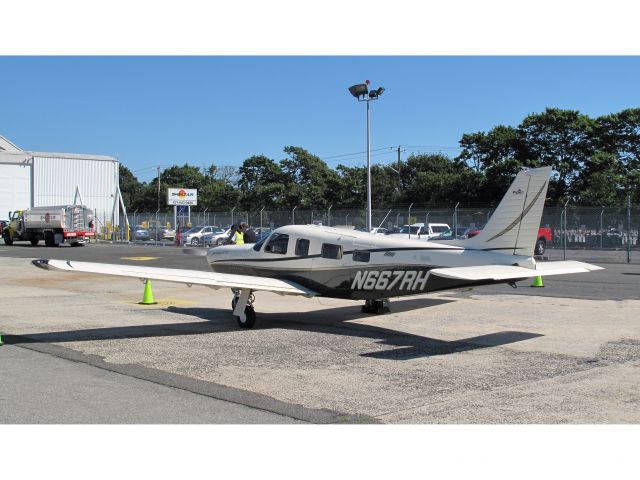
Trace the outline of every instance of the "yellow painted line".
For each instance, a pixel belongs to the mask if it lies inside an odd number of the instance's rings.
[[[121,257],[121,259],[125,260],[144,261],[159,259],[161,257],[153,257],[139,256],[135,256],[133,257]]]

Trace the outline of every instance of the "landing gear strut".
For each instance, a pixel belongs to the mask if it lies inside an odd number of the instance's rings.
[[[233,314],[237,319],[238,323],[241,328],[253,328],[256,320],[256,314],[253,305],[255,298],[251,290],[247,289],[239,290],[233,290],[234,295],[232,302],[232,308]]]
[[[388,301],[386,298],[381,300],[366,300],[364,305],[362,307],[361,311],[364,313],[381,314],[387,312],[389,312]]]

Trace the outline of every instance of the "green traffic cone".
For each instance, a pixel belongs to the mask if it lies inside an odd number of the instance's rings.
[[[533,284],[530,286],[533,287],[544,287],[541,276],[537,276],[535,278],[534,276]]]
[[[142,302],[138,303],[144,305],[153,305],[158,303],[154,300],[154,298],[151,285],[151,281],[148,279],[145,280],[145,285]]]

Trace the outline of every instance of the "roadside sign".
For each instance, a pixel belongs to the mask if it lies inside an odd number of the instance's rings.
[[[167,205],[189,206],[193,206],[197,205],[197,189],[169,188],[167,191]]]

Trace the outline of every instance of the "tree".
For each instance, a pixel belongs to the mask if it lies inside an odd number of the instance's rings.
[[[573,196],[579,204],[584,205],[608,206],[624,204],[626,197],[626,183],[625,168],[616,155],[608,152],[598,152],[587,160],[573,187]]]
[[[553,108],[547,108],[544,113],[528,115],[518,128],[522,135],[527,149],[535,166],[552,166],[557,173],[557,177],[550,182],[549,197],[555,201],[565,198],[571,189],[571,184],[577,175],[585,160],[595,154],[593,134],[596,124],[591,118],[576,111]]]
[[[479,132],[471,134],[464,134],[459,143],[463,149],[458,159],[463,160],[468,163],[471,162],[476,171],[483,171],[495,164],[513,159],[518,159],[522,160],[531,157],[525,144],[521,131],[512,127],[499,125],[495,127],[486,134],[483,132]]]
[[[280,161],[280,165],[284,187],[284,206],[288,207],[298,206],[305,209],[319,209],[326,208],[335,201],[335,194],[328,189],[328,184],[334,184],[337,179],[337,173],[329,168],[326,163],[318,157],[299,147],[288,146],[283,149],[289,157]]]
[[[239,176],[238,185],[241,195],[240,201],[244,208],[249,210],[258,206],[270,208],[276,207],[283,203],[284,195],[284,185],[281,171],[277,164],[271,159],[263,155],[253,156],[245,160],[238,171]]]
[[[401,171],[407,185],[403,199],[408,203],[437,205],[454,204],[460,201],[467,203],[475,203],[478,199],[479,180],[483,175],[474,170],[461,160],[452,159],[441,154],[430,154],[428,155],[413,155],[408,158],[406,164],[402,166]]]
[[[119,164],[119,185],[124,204],[130,209],[138,209],[144,193],[144,187],[127,167],[122,164]]]

